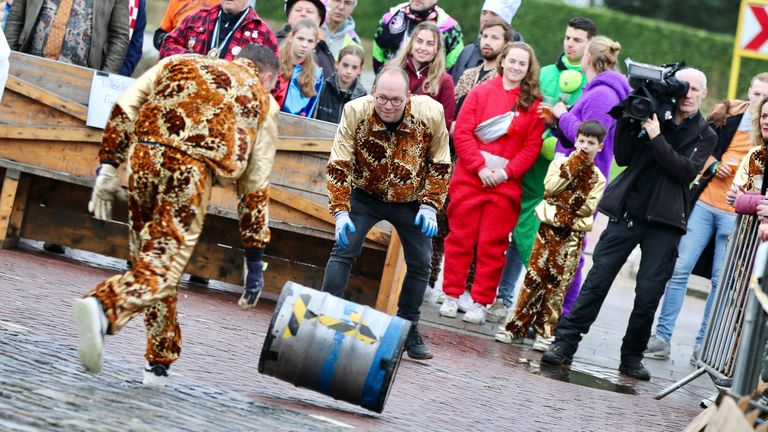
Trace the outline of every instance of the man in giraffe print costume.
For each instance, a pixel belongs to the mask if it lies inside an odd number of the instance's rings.
[[[277,70],[277,61],[272,52],[262,46],[248,45],[232,62],[193,54],[179,55],[163,60],[140,77],[125,93],[113,108],[103,138],[99,154],[101,162],[89,208],[97,218],[110,219],[112,201],[121,188],[115,168],[127,160],[129,167],[128,191],[131,270],[103,281],[74,304],[74,314],[80,338],[79,348],[80,360],[88,371],[97,372],[101,369],[104,335],[117,333],[137,314],[144,312],[147,331],[146,361],[144,384],[152,386],[165,386],[169,367],[180,356],[181,334],[177,319],[177,284],[200,235],[213,183],[229,184],[236,182],[240,199],[238,204],[241,238],[249,270],[245,290],[260,291],[263,284],[261,255],[270,238],[267,222],[268,180],[274,158],[277,133],[276,118],[278,107],[267,91],[273,85]]]
[[[404,345],[409,357],[420,359],[433,358],[416,327],[431,268],[432,240],[437,231],[436,213],[445,201],[452,168],[448,144],[448,136],[442,105],[428,96],[410,96],[408,75],[401,68],[387,67],[378,74],[370,96],[359,98],[345,105],[332,148],[327,169],[327,184],[330,202],[329,209],[336,221],[336,241],[327,264],[322,289],[340,297],[346,288],[353,262],[360,255],[367,232],[380,220],[391,222],[401,239],[407,268],[399,298],[397,315],[413,322]]]

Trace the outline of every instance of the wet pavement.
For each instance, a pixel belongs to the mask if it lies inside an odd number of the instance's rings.
[[[184,338],[183,354],[174,367],[170,386],[161,392],[140,386],[144,341],[142,319],[133,320],[119,335],[107,337],[104,372],[97,375],[83,373],[75,352],[76,334],[70,319],[71,300],[124,266],[122,262],[68,249],[65,257],[38,251],[39,243],[25,242],[22,249],[0,251],[0,430],[294,430],[440,430],[601,431],[610,430],[661,431],[680,430],[701,411],[699,400],[715,391],[705,376],[658,402],[651,396],[693,370],[687,361],[703,303],[699,298],[687,298],[673,341],[673,358],[668,361],[646,361],[655,377],[648,383],[618,375],[618,351],[631,304],[632,281],[618,280],[591,332],[586,336],[572,368],[540,366],[540,354],[523,347],[500,344],[492,341],[493,326],[462,325],[461,321],[436,318],[437,306],[425,304],[422,331],[436,358],[419,362],[404,357],[384,412],[379,414],[258,374],[257,363],[274,304],[265,300],[253,311],[242,311],[236,306],[238,287],[214,282],[207,288],[185,283],[179,294],[180,321]]]

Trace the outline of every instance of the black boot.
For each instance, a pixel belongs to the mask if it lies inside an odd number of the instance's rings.
[[[407,336],[405,343],[405,348],[410,358],[417,359],[429,359],[433,358],[432,353],[424,343],[416,325],[412,325]]]
[[[568,365],[572,364],[573,358],[573,350],[569,348],[566,344],[555,341],[547,351],[542,354],[541,362],[553,365]]]
[[[631,377],[636,379],[648,381],[651,379],[651,375],[648,370],[640,361],[634,362],[622,363],[619,368],[620,373]]]

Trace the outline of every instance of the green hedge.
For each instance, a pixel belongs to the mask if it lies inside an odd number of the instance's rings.
[[[619,41],[622,46],[622,60],[628,56],[639,62],[656,64],[673,62],[684,59],[689,65],[699,68],[707,74],[709,81],[709,102],[726,97],[733,44],[733,37],[660,21],[631,16],[603,8],[580,8],[569,6],[555,0],[525,0],[512,23],[515,27],[534,48],[541,63],[548,64],[553,62],[562,49],[562,38],[566,23],[572,16],[587,16],[594,20],[600,33]],[[439,0],[439,5],[445,9],[461,23],[467,44],[472,42],[478,33],[480,8],[483,2],[479,0]],[[360,0],[354,14],[358,33],[364,38],[372,38],[381,15],[397,1],[383,2]],[[745,96],[749,78],[758,72],[768,70],[765,62],[753,60],[744,60],[742,68],[738,95]],[[257,0],[257,9],[262,16],[273,20],[284,20],[283,0]]]

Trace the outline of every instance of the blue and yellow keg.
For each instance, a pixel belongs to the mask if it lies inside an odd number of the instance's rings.
[[[289,281],[284,286],[272,317],[263,347],[259,363],[259,372],[363,407],[376,412],[382,412],[396,374],[411,321],[388,315],[370,308]]]

